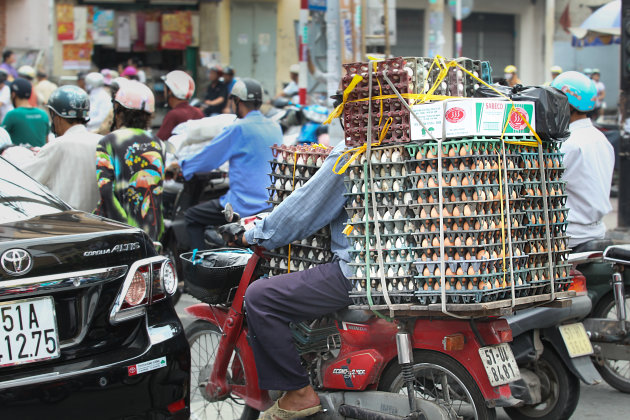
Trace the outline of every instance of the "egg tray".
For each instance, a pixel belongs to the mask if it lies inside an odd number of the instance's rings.
[[[449,270],[453,273],[449,274],[445,273],[448,278],[460,278],[466,276],[477,276],[483,272],[496,273],[503,271],[503,258],[477,259],[449,259],[444,262],[445,270]],[[417,278],[436,277],[433,273],[427,277],[424,273],[426,268],[431,273],[440,268],[441,261],[423,261],[419,260],[413,262],[418,272]],[[527,268],[528,254],[518,256],[506,257],[505,262],[508,268],[512,264],[515,269]],[[457,274],[457,272],[461,267],[463,274]],[[474,274],[468,274],[471,269]]]
[[[416,274],[411,262],[395,262],[391,263],[383,263],[383,269],[384,267],[386,277],[389,281],[393,280],[410,279]],[[352,272],[351,280],[366,279],[365,264],[349,263],[349,267],[351,268]],[[374,262],[370,267],[370,275],[372,279],[380,278],[380,264]]]
[[[311,177],[319,170],[320,166],[308,165],[295,165],[292,163],[281,162],[274,160],[269,161],[271,171],[270,174],[273,175],[278,175],[293,176],[294,170],[294,166],[296,176]]]
[[[271,148],[274,161],[280,163],[286,163],[293,165],[296,155],[298,159],[297,164],[300,165],[300,157],[303,161],[302,165],[320,167],[323,162],[333,149],[334,148],[320,145],[315,146],[311,145],[280,145],[274,144]]]
[[[497,170],[465,171],[461,171],[457,170],[452,172],[442,172],[442,189],[452,188],[489,187],[499,187],[500,184],[505,185],[504,181],[499,179],[499,174]],[[439,181],[437,177],[437,172],[433,173],[412,173],[407,177],[409,178],[408,189],[435,189],[439,188]],[[513,187],[523,185],[517,171],[510,171],[508,177],[508,186]],[[509,190],[511,195],[512,189]]]
[[[460,304],[467,304],[491,302],[511,299],[512,293],[511,286],[505,288],[485,290],[447,290],[446,295],[447,303]],[[438,291],[428,292],[430,291],[416,291],[416,300],[422,305],[441,303],[441,293]],[[515,298],[528,296],[530,295],[528,286],[515,286]]]
[[[388,292],[390,300],[393,304],[398,304],[411,303],[416,301],[415,296],[413,292]],[[365,292],[360,292],[352,291],[348,293],[351,300],[352,300],[354,305],[369,305],[368,299]],[[371,294],[372,298],[373,305],[383,305],[386,303],[382,292],[373,291]]]
[[[485,154],[458,156],[442,156],[442,167],[444,171],[453,171],[457,170],[464,171],[484,170],[497,172],[499,169],[499,156],[502,163],[501,169],[503,172],[505,159],[504,161],[502,154],[494,153],[487,153]],[[414,173],[421,173],[426,172],[428,168],[431,171],[437,171],[438,161],[438,157],[421,157],[419,152],[416,156],[406,160],[406,167],[409,172]],[[524,171],[520,166],[522,159],[520,155],[516,154],[506,154],[508,164],[507,171]]]

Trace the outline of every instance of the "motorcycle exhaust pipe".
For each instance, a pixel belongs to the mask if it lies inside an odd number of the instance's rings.
[[[339,406],[338,413],[345,417],[360,420],[404,420],[408,419],[419,420],[427,420],[423,413],[414,413],[406,417],[402,417],[354,406],[344,404]]]

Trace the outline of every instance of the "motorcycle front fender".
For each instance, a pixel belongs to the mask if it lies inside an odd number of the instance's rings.
[[[570,371],[586,384],[591,385],[599,384],[602,380],[602,379],[599,373],[595,368],[590,356],[581,356],[573,358],[570,357],[564,341],[558,327],[543,329],[542,333],[544,340],[550,344]]]

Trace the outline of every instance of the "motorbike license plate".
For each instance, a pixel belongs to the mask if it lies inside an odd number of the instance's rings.
[[[496,345],[479,348],[479,353],[483,364],[488,376],[491,385],[496,386],[503,385],[512,382],[521,378],[519,369],[510,347],[508,343],[504,343]]]
[[[53,297],[44,297],[0,303],[0,367],[29,363],[59,357],[60,353]]]
[[[560,332],[562,336],[570,357],[573,358],[593,354],[593,347],[582,323],[581,322],[573,324],[563,325],[559,327]]]

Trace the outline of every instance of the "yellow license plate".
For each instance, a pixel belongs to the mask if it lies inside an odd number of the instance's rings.
[[[576,324],[563,325],[559,327],[562,336],[568,351],[570,357],[573,358],[593,354],[593,349],[589,338],[582,323],[574,323]]]

